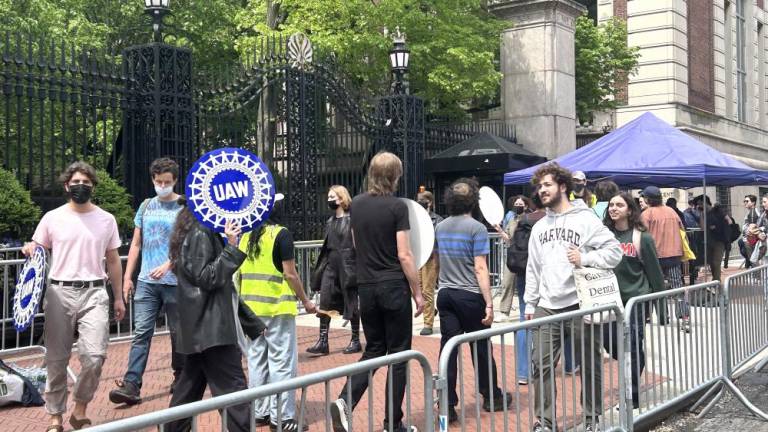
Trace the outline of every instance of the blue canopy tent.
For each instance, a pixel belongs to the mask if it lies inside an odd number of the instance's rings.
[[[583,171],[589,179],[609,179],[624,187],[641,188],[650,185],[665,187],[686,188],[711,185],[722,186],[768,184],[768,171],[757,170],[700,142],[691,136],[671,126],[651,113],[647,112],[631,122],[603,137],[581,148],[553,160],[568,169]],[[504,174],[504,183],[508,185],[529,183],[533,174],[542,164]]]
[[[710,147],[663,121],[650,112],[646,112],[637,118],[607,135],[579,149],[555,159],[560,165],[574,171],[581,170],[593,181],[600,179],[611,180],[621,186],[632,188],[642,188],[649,185],[678,188],[704,187],[704,196],[708,185],[725,186],[768,184],[768,171],[757,170]],[[529,183],[535,171],[544,164],[540,164],[525,169],[504,174],[505,185]],[[707,230],[704,230],[704,262],[707,262]],[[704,211],[703,225],[707,225],[707,217]]]

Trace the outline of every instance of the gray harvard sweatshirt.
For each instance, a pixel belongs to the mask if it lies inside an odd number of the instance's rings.
[[[577,247],[581,253],[581,266],[586,267],[611,269],[618,265],[622,258],[622,251],[619,243],[615,237],[590,208],[573,206],[559,215],[547,209],[547,214],[532,227],[528,248],[529,254],[526,271],[526,282],[524,298],[526,305],[525,314],[533,314],[537,305],[549,309],[560,309],[579,304],[573,274],[574,266],[568,262],[567,255],[570,245]]]

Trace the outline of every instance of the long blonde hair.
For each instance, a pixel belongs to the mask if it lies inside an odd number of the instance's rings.
[[[350,194],[347,189],[347,188],[341,185],[334,185],[329,188],[329,191],[333,191],[336,195],[340,202],[340,205],[345,212],[349,211],[351,203],[351,198]]]
[[[395,154],[384,151],[375,155],[371,161],[368,171],[367,179],[368,183],[368,192],[373,195],[391,195],[396,191],[400,177],[403,175],[403,166],[401,161]]]

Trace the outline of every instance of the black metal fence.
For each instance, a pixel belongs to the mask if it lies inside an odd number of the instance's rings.
[[[406,163],[401,195],[413,197],[418,185],[432,185],[422,172],[424,160],[484,130],[514,142],[514,128],[501,122],[484,122],[456,127],[425,121],[423,100],[403,93],[370,100],[357,96],[329,56],[314,52],[310,41],[302,35],[266,39],[256,58],[246,64],[229,65],[219,76],[195,76],[191,51],[159,42],[106,53],[8,34],[0,42],[0,141],[0,160],[39,201],[62,195],[56,181],[59,173],[72,161],[82,159],[105,171],[124,184],[137,203],[152,193],[146,170],[152,159],[167,155],[179,161],[183,174],[203,152],[220,147],[244,147],[259,155],[270,167],[278,188],[288,199],[287,224],[297,239],[320,238],[328,214],[324,198],[331,184],[345,185],[352,195],[362,192],[369,160],[378,150],[386,149],[397,153]]]

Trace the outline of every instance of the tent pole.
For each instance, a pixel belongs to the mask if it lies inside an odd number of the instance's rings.
[[[707,206],[707,201],[708,197],[707,195],[707,191],[706,174],[703,177],[703,195],[702,206],[704,210],[703,213],[703,217],[704,251],[704,256],[703,269],[708,265],[708,228],[707,215],[708,211]],[[712,270],[710,267],[710,273]]]

